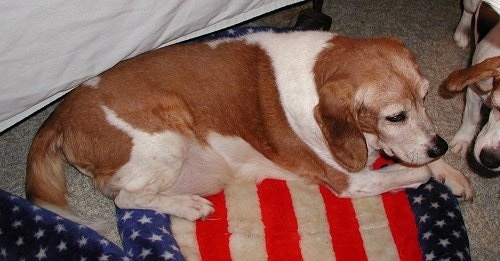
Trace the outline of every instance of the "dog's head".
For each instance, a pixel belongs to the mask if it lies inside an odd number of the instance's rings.
[[[485,101],[486,105],[491,108],[487,122],[477,136],[473,151],[475,159],[485,167],[496,172],[500,171],[500,57],[491,57],[469,68],[455,71],[451,73],[443,83],[441,87],[448,91],[461,91],[468,86],[474,86],[478,92],[489,93],[488,97]],[[486,80],[488,80],[486,85]]]
[[[319,97],[319,103],[315,109],[315,116],[333,155],[340,164],[349,171],[357,171],[367,165],[368,147],[383,151],[390,156],[396,157],[404,163],[411,165],[420,165],[425,164],[444,154],[448,148],[446,142],[436,134],[435,128],[424,108],[424,100],[429,88],[429,83],[421,74],[415,59],[399,40],[389,38],[369,39],[355,39],[339,36],[332,40],[332,48],[328,48],[323,52],[329,52],[317,62],[316,72],[322,72],[315,76]]]
[[[483,127],[477,137],[474,148],[474,156],[482,165],[495,172],[500,172],[500,80],[496,80],[494,85],[495,85],[489,97],[491,109],[487,123]]]

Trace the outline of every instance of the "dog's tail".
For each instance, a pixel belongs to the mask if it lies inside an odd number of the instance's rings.
[[[104,223],[94,221],[80,215],[73,211],[68,202],[67,198],[68,192],[66,184],[65,165],[66,159],[62,149],[63,141],[63,135],[57,123],[55,123],[49,118],[42,126],[36,135],[33,141],[28,155],[27,164],[27,173],[25,183],[26,197],[34,203],[70,220],[87,226],[103,234],[104,229]]]
[[[33,140],[28,156],[27,165],[27,171],[25,187],[26,191],[26,197],[31,201],[41,206],[50,205],[63,209],[69,209],[69,205],[66,197],[67,193],[66,180],[64,169],[64,156],[61,149],[63,136],[49,119],[40,129]]]
[[[496,77],[500,76],[500,56],[489,58],[469,68],[453,71],[446,79],[442,84],[440,89],[445,89],[446,91],[457,92],[461,91],[467,87],[467,86],[475,83],[492,77]]]

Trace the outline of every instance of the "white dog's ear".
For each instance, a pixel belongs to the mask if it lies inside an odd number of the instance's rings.
[[[442,87],[449,91],[461,91],[471,84],[493,77],[500,76],[500,56],[489,58],[482,62],[475,65],[469,68],[453,71],[446,79],[443,83]],[[482,90],[485,91],[490,91],[488,90]]]
[[[328,83],[320,88],[319,93],[319,103],[314,109],[315,118],[330,149],[333,156],[340,165],[350,172],[355,172],[360,170],[366,166],[367,162],[367,148],[365,139],[357,120],[354,109],[354,100],[352,87],[334,83]]]

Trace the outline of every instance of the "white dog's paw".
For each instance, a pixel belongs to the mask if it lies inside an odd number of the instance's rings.
[[[455,154],[461,156],[462,158],[466,158],[467,154],[467,152],[471,143],[471,141],[463,138],[458,135],[456,135],[452,140],[450,143],[450,151]]]
[[[470,40],[468,29],[466,28],[457,27],[457,28],[453,36],[455,42],[457,46],[463,49],[465,49],[468,47]]]
[[[195,195],[184,195],[182,196],[177,196],[175,210],[176,208],[174,215],[184,218],[188,220],[193,221],[200,219],[204,219],[214,211],[213,204],[208,200],[202,197]]]
[[[474,14],[477,7],[472,1],[468,2],[473,6],[465,6],[465,3],[464,6],[464,10],[463,12],[460,20],[456,27],[453,37],[457,45],[458,46],[463,49],[466,49],[469,44],[471,40],[471,25],[473,17]]]

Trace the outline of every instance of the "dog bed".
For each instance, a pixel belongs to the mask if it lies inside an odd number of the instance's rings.
[[[233,260],[470,260],[468,239],[457,200],[444,185],[432,180],[416,189],[409,189],[361,199],[339,199],[323,186],[298,182],[288,182],[273,180],[265,180],[259,184],[233,184],[217,195],[207,198],[215,204],[215,212],[205,220],[192,222],[147,210],[131,210],[117,209],[116,218],[123,246],[119,247],[87,228],[62,218],[23,199],[0,190],[0,260]],[[268,27],[234,29],[213,35],[207,38],[233,37],[257,30],[276,30]],[[392,163],[389,159],[379,158],[372,167],[379,168]]]
[[[240,184],[231,186],[222,193],[208,198],[215,204],[215,212],[205,220],[191,222],[148,210],[129,210],[117,209],[117,222],[124,249],[115,245],[91,230],[38,207],[23,199],[0,190],[0,260],[218,260],[442,260],[470,260],[468,239],[457,200],[444,185],[432,180],[416,189],[409,189],[393,193],[386,193],[380,196],[352,200],[337,198],[323,186],[265,179],[261,184]],[[375,168],[385,163],[380,159]]]

